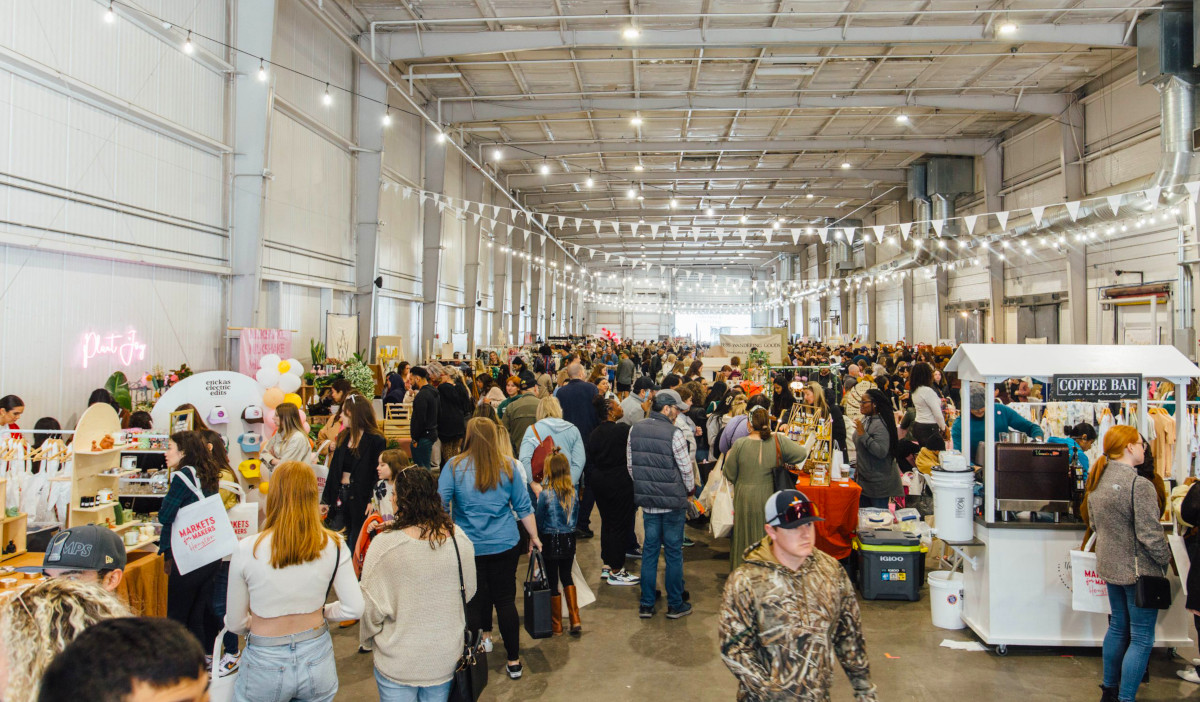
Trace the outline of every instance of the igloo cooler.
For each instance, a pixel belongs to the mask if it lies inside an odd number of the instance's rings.
[[[918,536],[898,529],[883,528],[870,530],[860,530],[856,543],[858,554],[858,572],[859,588],[864,599],[869,600],[885,599],[918,601],[924,577],[924,555]]]

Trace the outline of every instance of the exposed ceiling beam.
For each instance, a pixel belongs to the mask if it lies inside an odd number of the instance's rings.
[[[783,198],[787,199],[804,198],[808,191],[785,188],[778,190],[717,190],[701,193],[680,192],[675,194],[676,199],[688,206],[694,201],[702,199],[708,202],[718,203],[739,198]],[[573,203],[618,201],[633,204],[633,200],[628,199],[625,192],[593,192],[586,191],[569,193],[535,193],[522,196],[528,207]],[[652,210],[651,203],[657,203],[664,213],[670,212],[667,204],[673,195],[667,191],[653,190],[643,190],[644,199],[641,204]],[[844,200],[867,199],[871,198],[855,198],[848,195],[832,195]],[[900,191],[898,190],[894,199],[899,197]],[[682,214],[687,215],[686,207]]]
[[[793,169],[760,169],[704,171],[679,171],[666,174],[647,172],[641,174],[631,173],[628,182],[653,182],[664,179],[671,180],[715,181],[724,180],[813,180],[820,179],[857,182],[870,181],[893,183],[906,183],[906,169],[877,168],[873,169],[852,168],[848,169],[832,168],[797,168]],[[552,174],[544,176],[536,173],[520,173],[509,177],[533,177],[549,184],[556,175]],[[567,182],[583,182],[587,176],[586,172],[563,175]]]
[[[509,183],[517,193],[527,192],[531,195],[556,194],[579,194],[596,193],[601,197],[624,198],[626,189],[634,182],[644,183],[648,189],[663,189],[675,192],[680,199],[702,199],[718,195],[734,195],[739,191],[723,188],[710,190],[704,186],[708,179],[675,179],[670,176],[632,179],[627,177],[610,179],[601,177],[596,179],[594,188],[583,190],[583,180],[576,174],[559,175],[563,180],[553,183],[547,181],[557,176],[542,176],[535,174],[518,174],[531,176],[539,182]],[[780,193],[790,197],[804,197],[810,193],[817,197],[863,200],[878,199],[892,201],[903,199],[904,189],[890,186],[873,188],[851,187],[809,187],[799,188],[793,183],[780,183],[777,190],[741,190],[745,194]],[[579,185],[581,190],[564,190],[544,191],[535,189],[544,186],[560,187],[564,185]]]
[[[1124,23],[1080,23],[1071,24],[1022,25],[1016,34],[997,38],[981,24],[948,25],[818,27],[719,28],[666,30],[644,29],[635,42],[625,40],[619,27],[605,30],[457,31],[428,31],[418,34],[412,31],[374,32],[376,59],[396,61],[535,50],[573,48],[627,49],[748,47],[761,48],[766,46],[811,47],[842,45],[898,45],[920,43],[993,43],[1001,45],[1016,43],[1040,43],[1111,48],[1127,48]]]
[[[996,112],[1056,116],[1067,110],[1073,99],[1070,95],[1026,92],[1023,96],[990,90],[960,94],[930,94],[878,93],[759,96],[711,96],[695,95],[675,97],[589,97],[577,98],[531,97],[506,99],[486,96],[439,99],[437,109],[441,119],[448,124],[502,120],[508,118],[602,110],[631,112],[640,111],[715,111],[813,109],[889,109],[913,106],[952,110]]]
[[[808,139],[784,138],[765,140],[730,140],[710,141],[690,140],[620,141],[616,140],[523,144],[520,151],[512,152],[510,158],[518,160],[534,160],[544,157],[552,158],[590,154],[717,153],[755,152],[778,153],[805,151],[839,151],[854,150],[883,152],[928,153],[942,155],[982,155],[996,146],[997,142],[989,139],[971,138],[822,138]]]
[[[573,219],[578,218],[586,221],[578,233],[582,235],[595,234],[595,228],[586,222],[593,220],[607,221],[643,218],[665,225],[670,220],[674,219],[676,224],[684,227],[684,220],[698,219],[710,222],[724,218],[735,218],[743,214],[743,208],[716,208],[716,213],[712,218],[695,211],[672,211],[664,206],[659,208],[645,209],[606,209],[561,211],[550,213],[549,226],[556,225],[555,215],[561,214],[569,220],[560,231],[575,234]],[[793,219],[808,219],[824,217],[842,217],[853,211],[851,207],[837,208],[826,206],[780,208],[745,208],[745,213],[753,219],[744,226],[736,222],[709,223],[695,225],[702,227],[726,227],[763,228],[765,215],[780,216],[788,215]],[[785,224],[785,226],[807,226],[807,223]],[[601,235],[611,229],[601,226]]]

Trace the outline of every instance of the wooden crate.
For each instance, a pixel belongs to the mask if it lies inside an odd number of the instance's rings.
[[[385,417],[382,423],[382,429],[385,439],[391,441],[412,438],[410,429],[412,404],[389,404],[386,408]]]

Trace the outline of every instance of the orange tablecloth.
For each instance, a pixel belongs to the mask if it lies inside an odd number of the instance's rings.
[[[825,521],[816,523],[816,544],[819,549],[839,560],[850,556],[852,552],[852,541],[857,532],[858,520],[859,500],[862,490],[860,486],[852,480],[844,483],[833,482],[830,486],[812,486],[808,475],[801,475],[796,488],[804,493],[816,506],[819,514]]]
[[[163,570],[163,559],[156,552],[136,551],[128,554],[128,561],[124,574],[124,578],[118,587],[118,595],[129,604],[135,615],[158,617],[166,617],[166,605],[168,576]],[[44,557],[44,553],[27,553],[4,562],[3,565],[16,567],[41,566]]]

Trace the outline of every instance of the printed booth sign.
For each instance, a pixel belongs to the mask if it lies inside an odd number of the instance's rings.
[[[1109,402],[1139,399],[1142,381],[1142,374],[1110,374],[1100,375],[1080,374],[1052,375],[1052,396],[1055,401],[1065,401]]]

